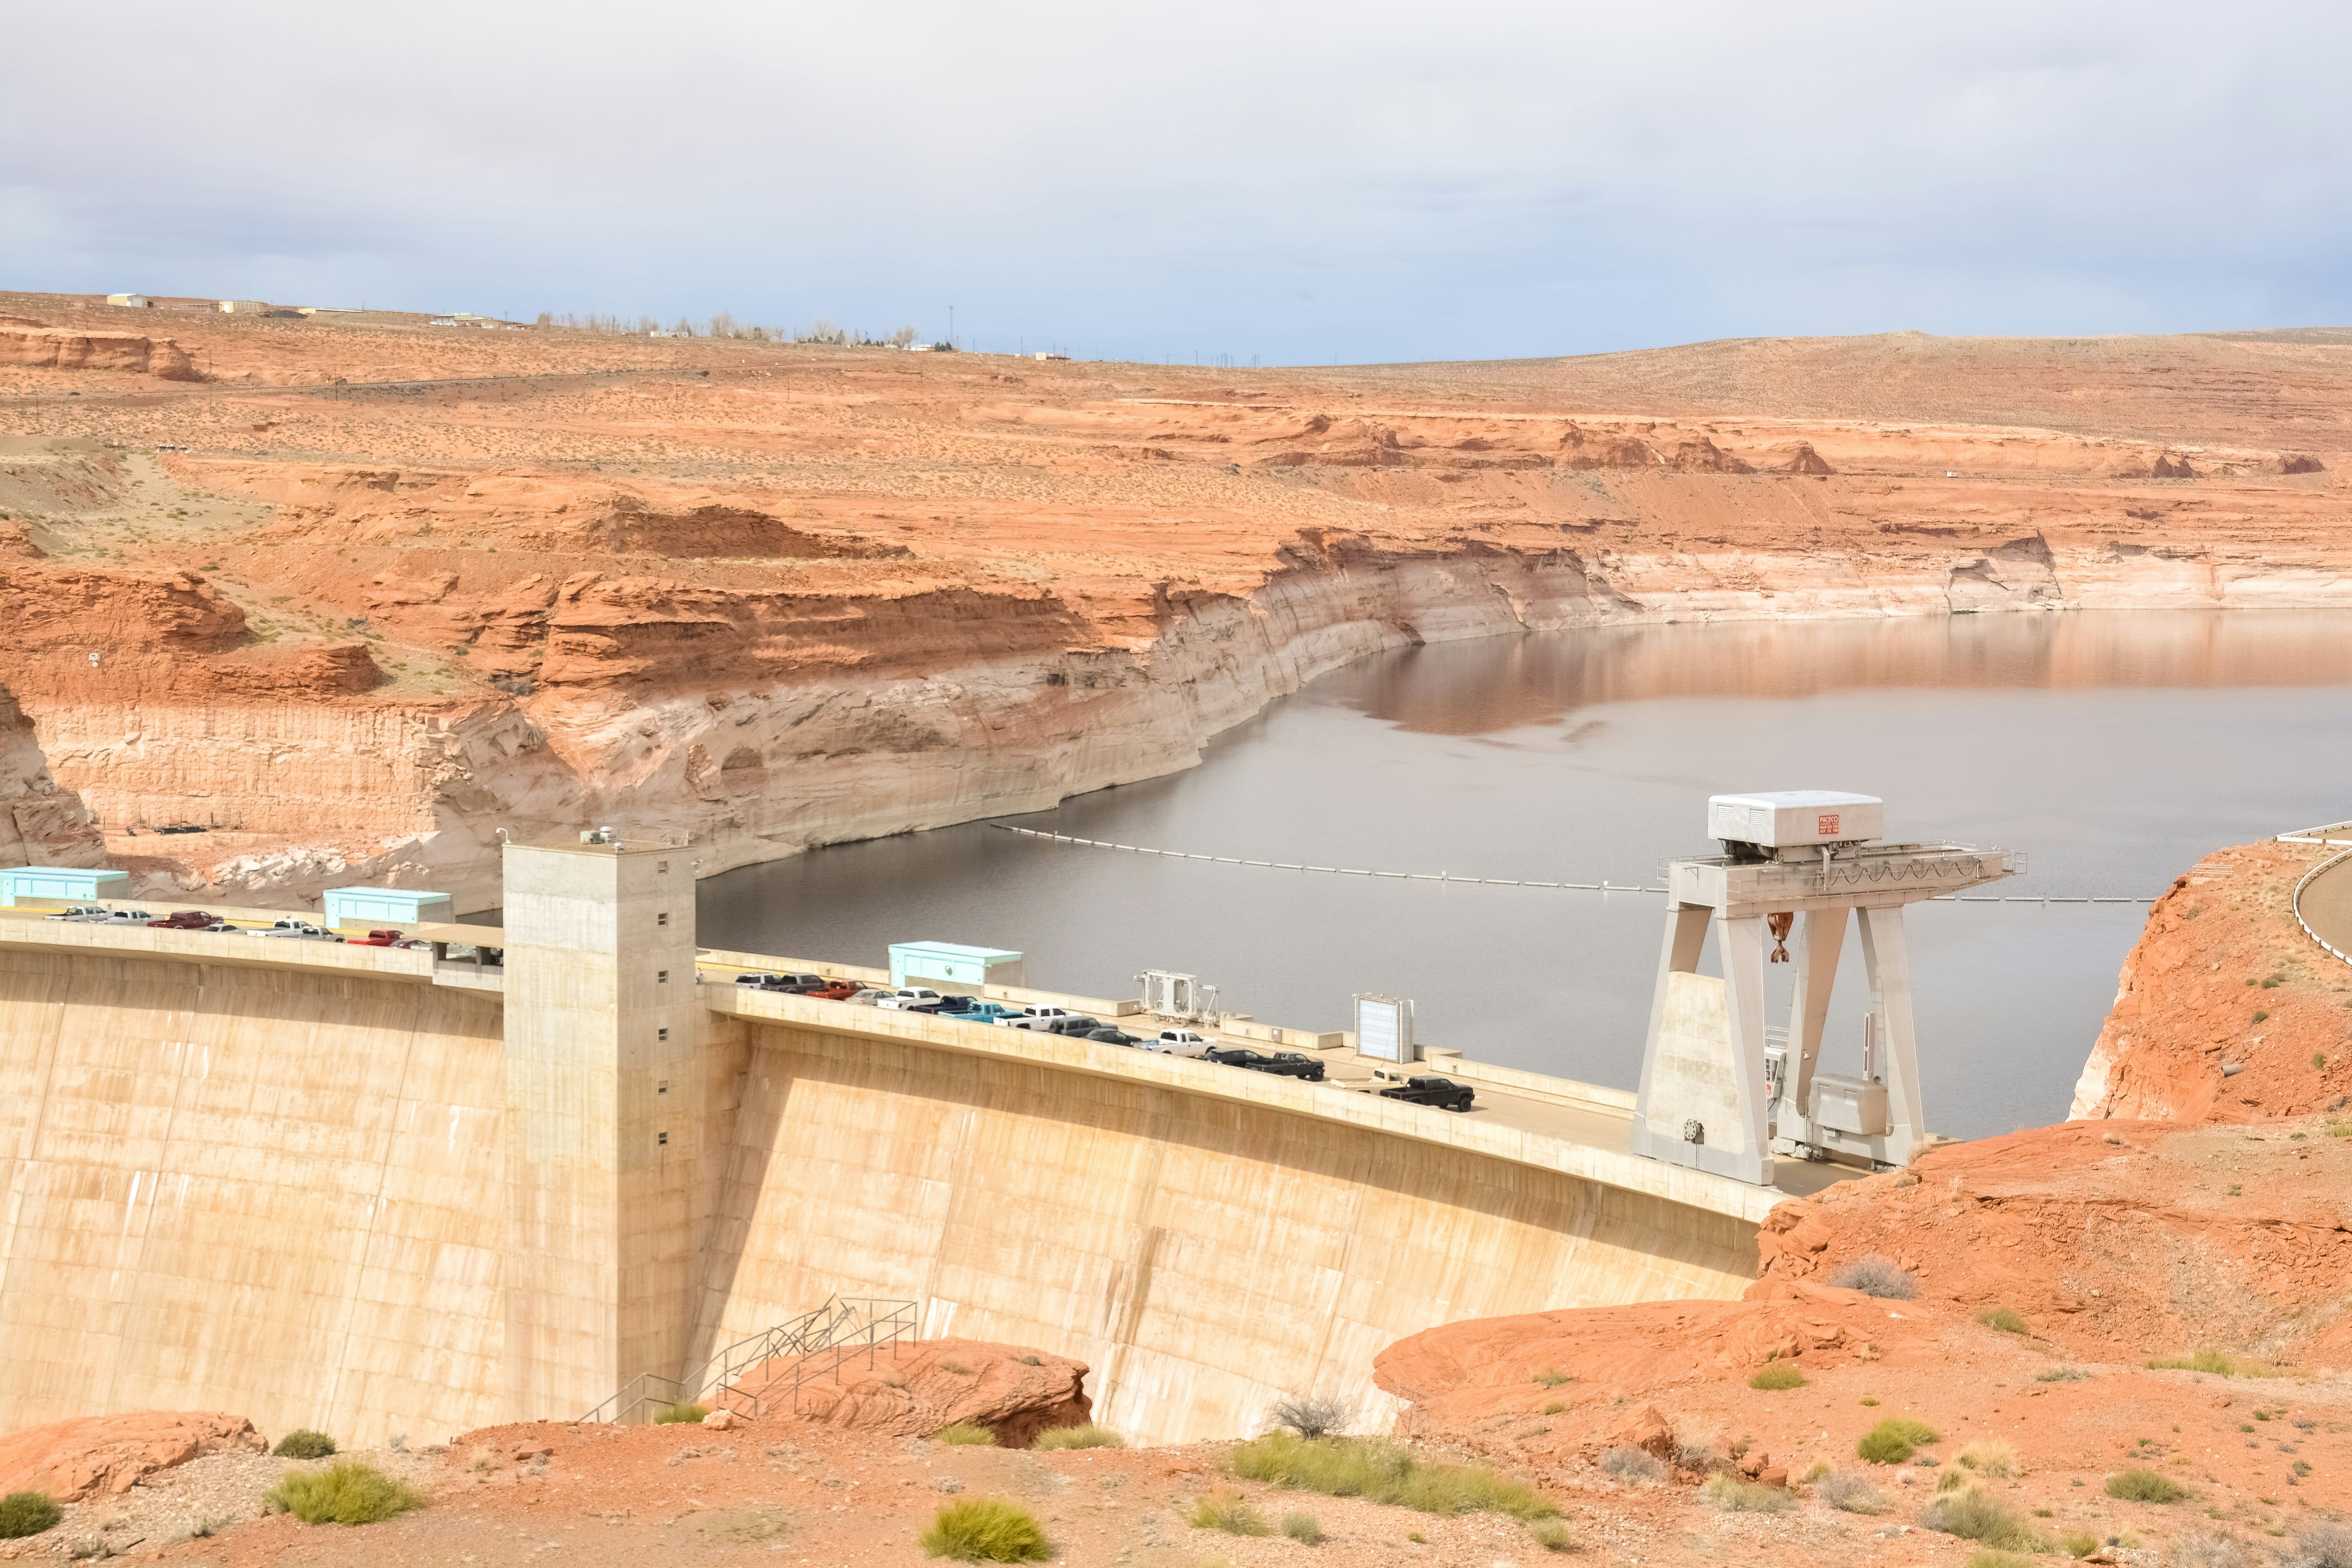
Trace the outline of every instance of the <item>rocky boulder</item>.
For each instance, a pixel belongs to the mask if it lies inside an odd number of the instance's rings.
[[[843,1427],[903,1436],[927,1436],[951,1425],[965,1424],[990,1428],[1003,1447],[1028,1447],[1040,1431],[1087,1422],[1092,1404],[1083,1388],[1087,1364],[1017,1346],[946,1338],[877,1351],[871,1367],[861,1352],[835,1365],[832,1352],[819,1352],[800,1384],[797,1413],[801,1417]],[[767,1363],[734,1385],[737,1394],[757,1401],[761,1415],[793,1414],[795,1362],[781,1359]]]
[[[248,1419],[222,1413],[142,1412],[76,1418],[0,1436],[0,1495],[25,1489],[44,1492],[61,1504],[122,1493],[147,1477],[213,1452],[266,1450],[266,1442]]]

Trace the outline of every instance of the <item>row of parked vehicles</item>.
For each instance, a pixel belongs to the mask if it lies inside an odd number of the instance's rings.
[[[1326,1080],[1325,1062],[1297,1051],[1265,1052],[1215,1042],[1191,1029],[1165,1028],[1148,1035],[1136,1035],[1087,1015],[1052,1005],[1012,1006],[967,995],[945,994],[921,986],[881,987],[814,974],[751,973],[738,975],[737,985],[886,1009],[928,1014],[963,1022],[1021,1029],[1162,1053],[1312,1082]],[[1382,1097],[1459,1111],[1469,1110],[1475,1097],[1470,1088],[1438,1076],[1419,1076],[1376,1091]]]
[[[268,927],[243,926],[202,910],[182,910],[159,918],[143,910],[108,910],[99,906],[78,906],[45,917],[51,921],[115,926],[176,930],[396,948],[427,948],[432,942],[406,938],[401,931],[389,929],[372,930],[363,936],[338,934],[300,918],[279,919]]]

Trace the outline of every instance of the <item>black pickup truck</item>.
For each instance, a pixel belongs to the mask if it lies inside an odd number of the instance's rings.
[[[1203,1060],[1309,1081],[1322,1081],[1326,1076],[1324,1063],[1297,1052],[1260,1053],[1243,1047],[1213,1047],[1203,1053]]]
[[[1379,1096],[1414,1104],[1432,1106],[1459,1112],[1469,1110],[1475,1098],[1472,1088],[1438,1076],[1413,1076],[1403,1083],[1378,1089]]]

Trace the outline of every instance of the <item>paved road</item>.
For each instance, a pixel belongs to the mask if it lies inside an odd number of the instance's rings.
[[[2342,859],[2313,879],[2305,889],[2299,901],[2299,910],[2304,920],[2320,938],[2342,953],[2352,954],[2352,858]]]

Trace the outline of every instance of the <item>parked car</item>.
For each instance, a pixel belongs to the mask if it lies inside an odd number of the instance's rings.
[[[940,1016],[971,1023],[988,1025],[997,1024],[1013,1015],[1013,1010],[998,1003],[973,1000],[964,1009],[941,1012]]]
[[[780,977],[780,982],[772,984],[770,988],[799,994],[804,994],[824,988],[834,984],[824,975],[813,973],[788,973]]]
[[[141,910],[122,910],[100,912],[93,917],[84,917],[89,923],[99,923],[121,926],[147,926],[154,923],[155,918],[151,911]]]
[[[1214,1047],[1214,1043],[1194,1031],[1178,1028],[1160,1030],[1154,1037],[1145,1042],[1145,1047],[1155,1051],[1193,1058],[1201,1058]]]
[[[1297,1052],[1262,1053],[1244,1047],[1223,1047],[1208,1049],[1204,1060],[1309,1081],[1322,1081],[1326,1075],[1324,1063]]]
[[[859,988],[844,999],[851,1005],[873,1006],[880,1005],[885,999],[893,997],[896,994],[887,989],[867,986]]]
[[[344,939],[349,944],[384,947],[394,947],[409,945],[403,941],[404,933],[398,930],[380,929],[369,931],[364,937],[352,937]]]
[[[807,991],[803,994],[813,999],[845,1001],[852,999],[866,988],[858,982],[843,980],[833,982],[823,987]]]
[[[1402,1084],[1378,1089],[1381,1097],[1460,1112],[1469,1110],[1475,1097],[1472,1088],[1439,1076],[1413,1076]]]
[[[1144,1047],[1150,1043],[1144,1037],[1129,1034],[1114,1026],[1105,1026],[1095,1029],[1084,1037],[1088,1039],[1096,1042],[1131,1047]]]
[[[341,940],[312,922],[297,919],[281,919],[267,929],[254,929],[249,933],[257,937],[298,940],[333,941]]]
[[[1055,1019],[1070,1016],[1068,1010],[1060,1007],[1041,1005],[1026,1005],[1018,1011],[1001,1017],[999,1023],[1005,1026],[1034,1030],[1045,1026]]]
[[[939,1015],[961,1012],[972,1005],[975,999],[969,996],[950,994],[941,996],[934,1001],[909,1004],[900,1009],[904,1011]]]
[[[107,911],[100,906],[74,906],[49,914],[45,917],[48,921],[79,922],[94,919],[103,919]]]
[[[216,917],[207,912],[193,910],[181,910],[159,920],[148,921],[151,928],[183,930],[206,930],[216,922]]]
[[[901,987],[885,992],[876,1005],[885,1009],[904,1010],[917,1004],[936,1002],[941,999],[941,994],[929,988],[919,987]]]
[[[747,972],[737,975],[734,982],[737,985],[765,989],[782,986],[785,977],[780,974],[762,972]]]
[[[1080,1014],[1068,1014],[1063,1016],[1050,1019],[1033,1026],[1033,1032],[1055,1034],[1074,1037],[1082,1038],[1105,1026],[1100,1020]]]

